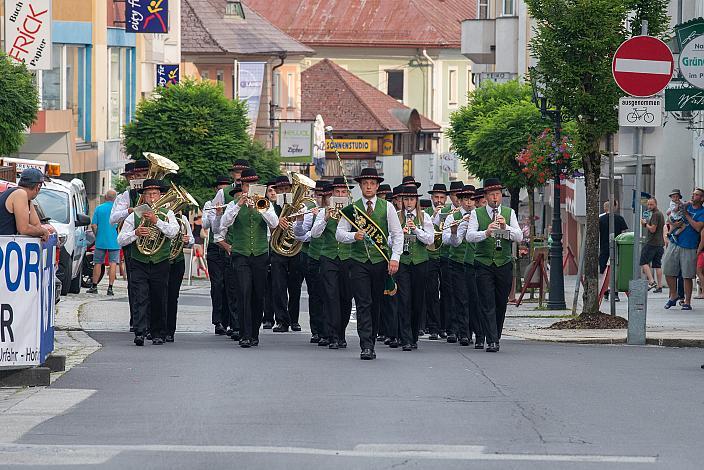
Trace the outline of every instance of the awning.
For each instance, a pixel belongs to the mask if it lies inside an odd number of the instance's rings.
[[[12,157],[36,160],[43,160],[48,162],[60,164],[62,172],[70,173],[74,173],[72,166],[72,158],[75,153],[75,145],[71,140],[71,134],[68,132],[58,132],[56,133],[31,133],[25,134],[25,142],[17,153],[10,156]]]

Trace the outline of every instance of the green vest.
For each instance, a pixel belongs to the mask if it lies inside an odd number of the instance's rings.
[[[311,239],[320,241],[320,256],[324,256],[333,260],[337,258],[343,261],[349,259],[351,255],[352,245],[350,244],[339,243],[335,237],[338,221],[330,217],[327,222],[324,230],[320,237]]]
[[[439,252],[439,256],[444,258],[448,258],[450,255],[450,245],[444,244],[442,244],[440,249],[438,250]],[[448,214],[452,209],[452,204],[448,204],[439,212],[442,214]]]
[[[449,259],[458,263],[464,263],[466,255],[467,248],[467,244],[464,239],[460,243],[457,247],[449,246]],[[445,225],[446,225],[454,220],[461,220],[463,217],[462,211],[458,211],[451,216],[453,217],[447,217]]]
[[[240,207],[239,212],[233,223],[228,229],[226,240],[232,247],[232,252],[245,256],[259,256],[268,252],[267,225],[263,217],[257,210],[246,205]]]
[[[466,250],[465,255],[464,263],[470,265],[474,265],[475,258],[476,252],[476,244],[474,243],[469,243],[465,241],[465,243],[467,246]]]
[[[427,250],[429,257],[429,259],[439,259],[441,250],[442,250],[442,245],[441,248],[437,250]],[[423,211],[428,214],[432,221],[432,219],[434,211],[432,207],[424,209],[426,210]],[[435,231],[439,231],[439,227],[437,225],[433,225]]]
[[[410,243],[408,249],[409,253],[408,255],[402,254],[399,262],[405,265],[415,265],[420,264],[429,260],[428,247],[417,239]],[[418,217],[416,216],[413,221],[418,228],[423,226]],[[405,224],[405,215],[403,215],[402,227]]]
[[[363,240],[352,243],[351,254],[351,258],[362,263],[369,261],[373,264],[377,264],[385,260],[378,250],[367,241]],[[382,199],[377,197],[374,211],[370,217],[381,229],[388,237],[387,202]],[[366,210],[363,199],[359,199],[354,204],[363,211]],[[382,247],[388,254],[388,246]]]
[[[152,256],[146,256],[139,251],[136,246],[136,241],[134,247],[131,251],[131,258],[142,263],[149,264],[156,264],[169,259],[171,247],[171,239],[166,238],[161,248]],[[138,227],[141,223],[141,218],[135,213],[133,213],[134,219],[134,227]],[[166,209],[161,209],[157,212],[165,217],[167,213]]]
[[[501,239],[502,250],[496,251],[496,241],[493,237],[489,237],[483,241],[476,244],[475,261],[487,266],[495,265],[496,266],[502,266],[512,261],[511,245],[511,241]],[[476,210],[479,231],[485,231],[491,223],[491,219],[487,212],[487,208],[483,207]],[[508,223],[511,218],[511,207],[501,206],[501,214]]]

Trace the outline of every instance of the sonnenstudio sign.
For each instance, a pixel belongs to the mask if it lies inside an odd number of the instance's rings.
[[[326,152],[333,152],[336,150],[340,153],[350,153],[354,152],[359,153],[368,153],[377,152],[377,139],[334,139],[336,140],[326,139]]]

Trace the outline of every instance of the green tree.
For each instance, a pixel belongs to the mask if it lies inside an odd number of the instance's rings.
[[[225,175],[236,158],[248,158],[256,169],[260,166],[268,171],[277,157],[275,153],[265,151],[259,144],[254,144],[247,131],[248,123],[246,104],[242,101],[228,99],[224,94],[222,86],[206,81],[198,82],[188,79],[179,84],[159,90],[159,94],[138,104],[135,119],[124,127],[124,143],[127,153],[136,159],[140,159],[145,151],[155,152],[172,160],[181,167],[172,180],[183,186],[201,202],[212,197],[211,183],[219,175]]]
[[[529,12],[536,22],[535,34],[531,42],[532,55],[539,61],[533,75],[545,83],[549,101],[557,105],[575,121],[575,151],[581,158],[585,176],[587,216],[585,242],[585,281],[583,314],[599,313],[598,292],[598,261],[599,239],[598,226],[601,162],[600,144],[607,134],[618,130],[616,107],[622,94],[613,81],[611,69],[612,57],[619,45],[631,34],[640,34],[640,22],[647,18],[651,35],[663,35],[668,27],[667,0],[526,0]]]
[[[11,154],[19,150],[24,140],[25,129],[30,126],[36,119],[39,105],[37,89],[33,81],[33,77],[24,64],[14,62],[4,54],[0,54],[0,156]]]

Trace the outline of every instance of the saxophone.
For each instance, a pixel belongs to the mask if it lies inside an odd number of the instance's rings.
[[[285,218],[302,211],[306,207],[310,205],[311,207],[316,204],[313,198],[306,196],[309,190],[315,188],[315,181],[302,174],[296,173],[290,173],[292,185],[292,202],[284,205],[278,218]],[[273,251],[282,256],[291,257],[299,253],[302,247],[302,242],[296,240],[293,231],[292,223],[287,230],[277,227],[272,231],[271,238],[271,247]]]

